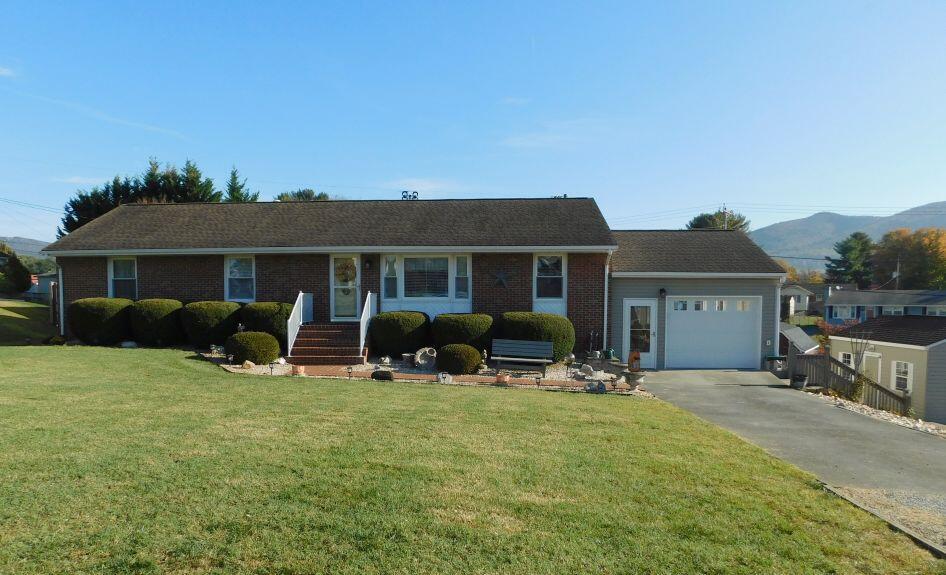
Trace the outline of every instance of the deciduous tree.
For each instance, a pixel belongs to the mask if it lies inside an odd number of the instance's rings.
[[[331,199],[327,193],[323,192],[316,192],[315,190],[308,188],[303,188],[292,191],[280,193],[274,199],[281,202],[304,201],[326,201]]]
[[[744,232],[749,232],[750,221],[744,215],[733,212],[728,212],[724,210],[719,210],[712,213],[702,213],[691,219],[686,226],[686,229],[723,229],[738,230]]]

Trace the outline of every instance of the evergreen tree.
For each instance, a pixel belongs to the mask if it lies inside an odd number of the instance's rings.
[[[194,162],[187,160],[179,177],[179,185],[178,196],[173,199],[174,203],[183,203],[198,202],[209,203],[220,202],[223,197],[223,193],[214,189],[214,184],[212,178],[205,178],[200,170]]]
[[[258,201],[259,196],[259,192],[249,192],[246,188],[246,179],[240,180],[238,170],[233,166],[226,186],[225,195],[223,201],[230,203],[235,203],[254,202]]]
[[[0,268],[0,292],[6,292],[19,293],[29,290],[32,284],[30,273],[18,258],[14,250],[4,243],[0,242],[0,255],[6,259],[5,263]]]
[[[826,267],[825,279],[831,283],[855,283],[860,290],[869,287],[873,272],[872,258],[874,249],[874,243],[868,235],[862,232],[855,232],[843,240],[835,244],[835,250],[839,257],[830,259]]]

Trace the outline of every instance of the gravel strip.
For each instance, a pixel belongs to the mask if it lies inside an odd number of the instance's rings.
[[[874,418],[919,431],[927,433],[946,439],[946,426],[938,423],[924,421],[894,414],[883,410],[878,410],[862,404],[841,398],[818,393],[811,394],[840,408]]]
[[[892,520],[911,530],[924,539],[942,548],[946,547],[946,495],[929,495],[908,491],[900,491],[846,487],[834,487],[833,489],[883,518]]]

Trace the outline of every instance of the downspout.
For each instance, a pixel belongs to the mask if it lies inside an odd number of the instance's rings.
[[[63,275],[61,266],[57,265],[58,269],[58,298],[60,335],[65,338],[65,322],[64,324],[65,313],[64,290],[62,281]]]
[[[776,305],[775,338],[770,355],[778,355],[780,333],[781,311],[781,289],[783,284],[786,280],[786,276],[782,276],[779,280],[778,284],[776,287]]]
[[[608,255],[604,269],[604,314],[603,319],[602,344],[602,351],[607,350],[608,342],[608,319],[609,297],[609,270],[611,258],[612,258],[613,250],[609,250]]]

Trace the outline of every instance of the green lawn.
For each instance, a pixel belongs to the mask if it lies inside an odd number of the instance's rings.
[[[846,573],[943,572],[943,566],[880,521],[823,492],[811,477],[720,429],[657,400],[524,390],[230,375],[180,350],[21,347],[0,349],[0,573]]]
[[[0,298],[0,345],[26,345],[29,338],[34,345],[56,333],[55,327],[49,323],[49,306],[17,300]]]

